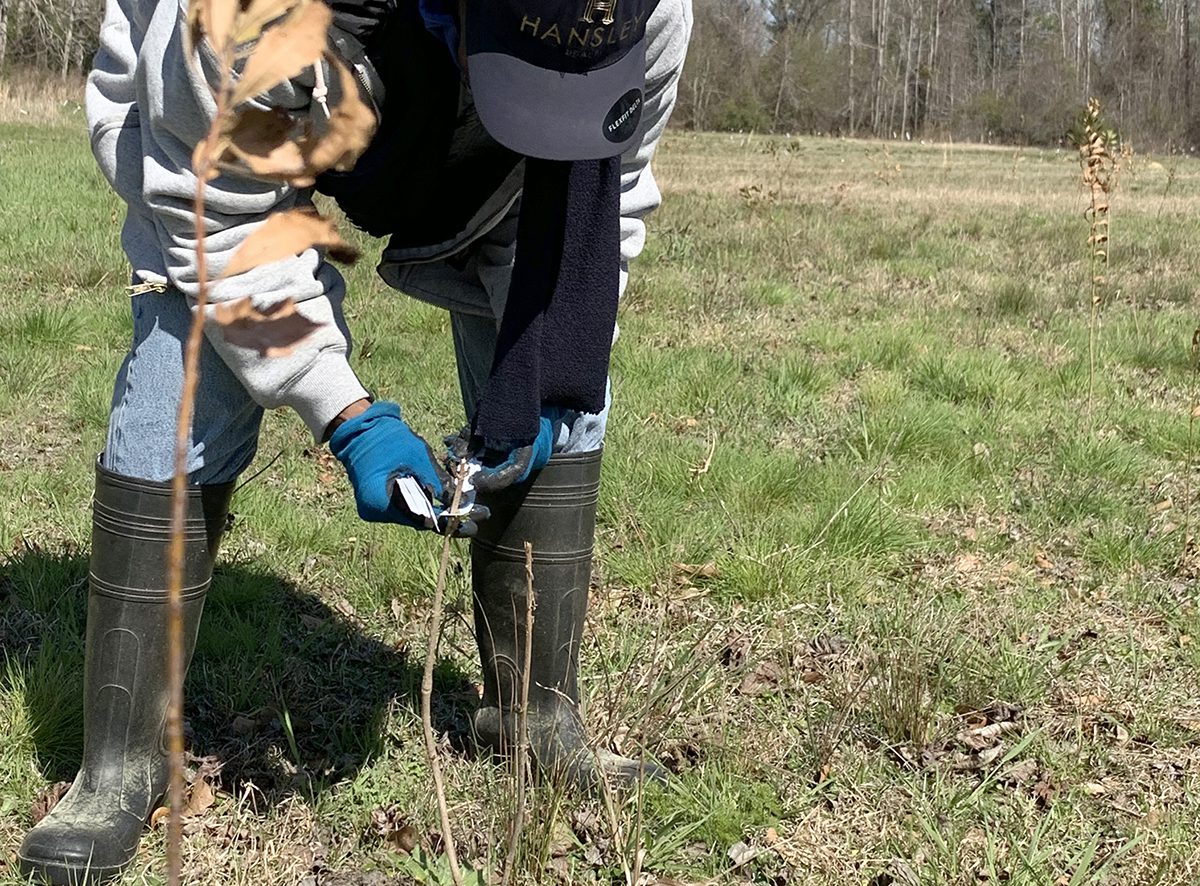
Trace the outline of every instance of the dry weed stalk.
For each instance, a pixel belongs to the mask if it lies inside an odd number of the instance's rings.
[[[1196,421],[1200,416],[1200,400],[1198,394],[1200,379],[1200,326],[1193,331],[1190,352],[1191,379],[1189,395],[1189,419],[1185,462],[1184,485],[1183,543],[1180,559],[1180,568],[1186,568],[1192,540],[1190,525],[1191,506],[1192,502],[1191,481],[1193,467],[1194,435]]]
[[[325,168],[349,168],[367,144],[374,127],[374,115],[362,99],[352,72],[328,49],[327,33],[332,14],[320,0],[190,0],[188,8],[189,59],[203,40],[219,61],[219,82],[211,86],[216,108],[209,130],[192,154],[192,169],[196,179],[193,207],[198,289],[185,352],[184,380],[177,420],[168,575],[168,671],[170,697],[167,724],[170,776],[170,813],[168,831],[168,884],[180,883],[184,777],[182,701],[183,669],[182,576],[187,485],[187,454],[199,374],[199,356],[206,318],[222,329],[227,340],[269,355],[287,352],[317,328],[297,313],[290,299],[260,312],[248,299],[232,305],[219,305],[208,318],[210,272],[206,247],[205,186],[225,169],[300,186],[310,185]],[[321,245],[335,256],[350,261],[357,255],[328,224],[318,224],[310,211],[284,211],[254,231],[238,249],[221,275],[226,277]],[[342,97],[323,124],[244,107],[251,100],[309,68],[326,64],[338,76]],[[238,61],[245,61],[241,77],[235,81],[232,72]]]
[[[525,643],[518,715],[518,740],[514,764],[515,787],[514,814],[510,832],[509,848],[503,871],[501,886],[508,886],[515,866],[525,822],[526,806],[525,788],[527,780],[531,777],[528,725],[528,698],[531,675],[534,614],[536,606],[536,599],[534,594],[533,551],[532,543],[525,540],[526,602]]]
[[[1092,415],[1100,322],[1108,271],[1111,225],[1109,200],[1116,187],[1123,152],[1120,148],[1118,132],[1104,119],[1099,99],[1090,98],[1082,116],[1070,135],[1079,152],[1083,183],[1088,192],[1089,204],[1085,214],[1089,221],[1090,298],[1088,414]]]

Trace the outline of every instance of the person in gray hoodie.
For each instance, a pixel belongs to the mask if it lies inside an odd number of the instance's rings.
[[[472,577],[484,692],[473,726],[479,748],[503,756],[513,749],[520,689],[527,685],[530,752],[542,773],[584,786],[663,775],[654,764],[590,749],[578,710],[577,662],[588,594],[602,443],[608,414],[607,361],[629,263],[643,249],[646,217],[661,201],[649,164],[672,109],[693,22],[688,0],[334,0],[330,43],[352,65],[379,117],[378,132],[355,169],[319,180],[358,226],[387,239],[378,272],[394,289],[449,310],[466,423],[442,458],[410,429],[396,403],[374,402],[350,364],[342,276],[315,248],[223,280],[210,289],[214,303],[249,297],[260,307],[290,296],[319,329],[288,355],[267,358],[207,330],[189,448],[184,595],[185,655],[190,658],[234,482],[254,458],[263,409],[290,406],[346,466],[361,518],[429,529],[393,497],[392,481],[411,476],[442,505],[451,497],[446,465],[468,458],[479,467],[477,506],[452,526],[472,539]],[[128,207],[120,239],[133,271],[133,343],[116,379],[106,446],[97,461],[86,637],[83,762],[69,793],[26,837],[17,854],[22,871],[48,883],[96,883],[117,876],[133,859],[141,832],[166,788],[166,554],[176,417],[182,389],[183,348],[197,292],[191,153],[214,117],[212,53],[188,57],[186,0],[108,0],[101,42],[85,92],[92,148],[102,171]],[[273,212],[307,205],[312,191],[227,173],[208,184],[204,218],[210,274],[217,276],[241,243]],[[297,116],[321,112],[312,70],[257,100]],[[537,607],[533,626],[526,625],[525,542],[532,543]],[[531,630],[530,671],[524,672],[526,629]]]

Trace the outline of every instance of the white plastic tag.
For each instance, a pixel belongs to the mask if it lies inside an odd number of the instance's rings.
[[[426,528],[440,527],[441,521],[454,517],[463,517],[469,515],[474,506],[476,497],[476,490],[473,484],[473,477],[481,468],[481,463],[471,459],[464,482],[457,510],[452,512],[450,508],[437,505],[429,498],[424,489],[416,479],[411,477],[397,477],[393,483],[406,509],[415,517],[423,521]]]
[[[411,477],[400,477],[394,481],[397,490],[400,494],[406,508],[414,516],[423,520],[427,528],[431,528],[436,524],[437,516],[432,502],[427,496],[424,490],[416,479]]]

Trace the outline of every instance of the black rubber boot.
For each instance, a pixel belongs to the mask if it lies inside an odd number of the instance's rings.
[[[82,766],[71,788],[50,814],[28,833],[17,853],[21,872],[49,884],[95,884],[114,878],[131,863],[148,818],[166,791],[168,777],[164,733],[168,701],[167,664],[167,568],[170,521],[170,484],[131,479],[109,472],[98,465],[94,501],[84,679],[84,750]],[[183,591],[185,662],[190,661],[233,484],[190,488],[187,510]]]
[[[665,780],[665,770],[653,763],[634,760],[590,748],[579,711],[577,671],[581,638],[587,609],[602,451],[588,453],[557,455],[527,483],[478,499],[492,510],[472,544],[472,573],[476,631],[483,672],[484,697],[473,723],[477,742],[500,756],[511,757],[517,746],[527,618],[526,540],[532,544],[535,605],[528,696],[528,735],[531,753],[541,774],[593,790],[603,775],[613,786],[626,786],[641,779]]]

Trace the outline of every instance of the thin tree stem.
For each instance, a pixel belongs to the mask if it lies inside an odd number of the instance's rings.
[[[197,180],[193,204],[198,290],[185,351],[183,385],[177,418],[174,469],[172,487],[170,540],[168,554],[168,654],[167,669],[169,692],[166,732],[169,763],[169,787],[170,809],[167,846],[168,885],[178,886],[181,879],[181,854],[184,771],[183,709],[184,651],[182,587],[188,480],[187,460],[196,393],[199,379],[199,356],[203,339],[206,306],[208,302],[208,266],[206,250],[205,210],[206,184],[212,169],[212,156],[220,126],[226,112],[227,85],[225,81],[217,96],[217,109],[213,122],[197,155],[198,161],[194,170]]]
[[[445,535],[430,617],[428,646],[421,686],[421,714],[426,753],[433,779],[441,824],[443,841],[454,886],[462,886],[463,879],[452,831],[444,784],[432,722],[432,699],[433,677],[444,612],[444,591],[452,539],[459,522],[458,517],[451,517]],[[465,462],[458,465],[455,475],[455,488],[450,510],[453,515],[458,509],[467,468]]]

